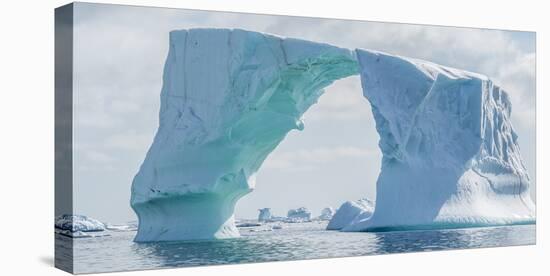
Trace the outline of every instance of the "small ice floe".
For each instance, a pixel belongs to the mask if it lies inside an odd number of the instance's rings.
[[[56,217],[55,222],[55,228],[72,232],[96,232],[105,230],[105,225],[99,221],[95,219],[86,216],[80,215],[73,215],[65,214],[60,216]]]
[[[273,231],[272,227],[257,227],[259,228],[254,228],[248,229],[248,232],[268,232]]]
[[[272,226],[273,231],[274,230],[278,230],[283,229],[283,226],[280,224],[276,224]]]
[[[261,223],[247,222],[242,222],[244,223],[237,224],[236,227],[242,228],[251,227],[258,227],[263,225]]]
[[[122,224],[118,225],[114,224],[105,224],[105,228],[106,230],[122,232],[131,231],[137,231],[137,225],[131,224]]]

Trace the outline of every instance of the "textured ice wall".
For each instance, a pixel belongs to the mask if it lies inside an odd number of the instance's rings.
[[[239,236],[233,214],[236,201],[254,188],[254,175],[266,157],[282,140],[291,129],[303,129],[302,114],[322,95],[323,89],[337,79],[358,73],[357,64],[351,51],[324,44],[292,39],[286,39],[259,33],[240,30],[216,29],[194,29],[170,32],[170,51],[165,63],[158,131],[142,165],[133,182],[131,204],[139,218],[139,228],[135,241],[148,241],[223,238]]]
[[[383,154],[382,168],[377,183],[376,206],[372,217],[357,221],[345,227],[344,231],[392,230],[418,228],[457,227],[523,223],[532,223],[535,219],[535,207],[529,195],[529,178],[521,158],[516,135],[510,122],[511,104],[507,94],[485,76],[421,61],[365,50],[357,50],[364,96],[371,102],[377,130],[380,136],[379,146]]]

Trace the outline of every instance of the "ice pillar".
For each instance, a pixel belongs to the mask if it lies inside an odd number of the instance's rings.
[[[142,165],[133,182],[131,204],[139,219],[139,228],[135,240],[139,242],[169,240],[206,239],[235,237],[239,235],[234,223],[234,208],[236,201],[254,188],[254,175],[266,157],[282,140],[290,130],[304,128],[301,115],[319,98],[324,88],[337,79],[357,73],[357,65],[352,51],[324,44],[279,37],[241,30],[215,29],[192,29],[171,32],[169,53],[165,63],[158,131]]]

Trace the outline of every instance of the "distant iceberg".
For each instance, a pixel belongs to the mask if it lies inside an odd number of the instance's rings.
[[[327,226],[327,230],[340,230],[353,223],[356,223],[361,220],[370,218],[374,211],[374,202],[366,198],[355,201],[348,201],[342,204],[335,213]]]
[[[316,219],[323,220],[331,220],[334,214],[335,214],[335,210],[331,207],[327,207],[323,209],[322,208],[321,215]]]
[[[287,218],[286,222],[296,223],[299,222],[304,222],[311,221],[311,212],[305,207],[299,207],[301,208],[294,209],[290,209],[287,214]]]
[[[259,209],[260,215],[259,213],[258,220],[260,222],[264,222],[269,221],[272,219],[272,215],[271,210],[270,208],[261,208],[263,209]]]

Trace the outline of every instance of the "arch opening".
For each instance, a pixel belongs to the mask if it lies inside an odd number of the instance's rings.
[[[354,75],[336,81],[326,88],[319,101],[304,113],[303,118],[305,127],[302,131],[294,130],[290,131],[282,142],[271,152],[258,171],[256,188],[253,192],[246,195],[236,205],[235,215],[237,219],[258,219],[259,209],[270,208],[270,213],[278,219],[285,216],[290,209],[305,207],[310,211],[312,219],[320,216],[323,209],[329,207],[336,209],[344,202],[353,199],[367,198],[374,199],[376,192],[376,181],[380,168],[381,155],[378,145],[378,136],[370,105],[361,92],[360,76]]]

